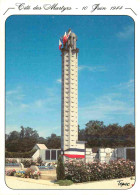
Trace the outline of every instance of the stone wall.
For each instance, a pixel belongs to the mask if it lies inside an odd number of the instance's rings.
[[[91,148],[86,148],[86,158],[85,156],[86,162],[100,161],[102,163],[107,162],[105,163],[109,163],[109,161],[114,160],[122,159],[122,158],[126,160],[128,159],[129,160],[135,161],[135,147],[124,147],[120,148],[95,148],[97,149]]]
[[[94,152],[92,148],[86,148],[86,153],[85,158],[86,162],[90,162],[95,161],[99,159],[99,156],[98,149],[95,151]]]
[[[102,163],[106,162],[107,163],[111,160],[117,160],[117,149],[111,148],[100,148],[99,151],[99,161]]]

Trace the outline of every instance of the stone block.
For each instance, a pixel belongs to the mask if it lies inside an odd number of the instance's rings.
[[[124,158],[124,148],[118,148],[117,152],[117,156],[120,158]]]
[[[99,148],[99,153],[105,152],[105,149],[103,148]]]
[[[101,157],[99,158],[101,161],[107,159],[105,157]]]
[[[104,153],[100,153],[100,157],[105,157],[106,155],[105,151]]]
[[[86,151],[86,155],[90,155],[91,153],[92,152]]]
[[[39,171],[39,168],[37,166],[33,165],[31,165],[30,168],[35,171]]]
[[[86,152],[92,152],[92,148],[86,148]]]
[[[21,170],[24,170],[24,166],[23,163],[20,163],[19,166]]]
[[[105,152],[108,153],[112,152],[111,151],[111,148],[105,148]]]
[[[117,148],[115,148],[113,152],[115,157],[117,157],[118,151],[117,153]]]
[[[115,157],[115,156],[114,152],[111,152],[110,155],[110,157]]]
[[[93,159],[93,157],[92,156],[88,156],[88,157],[85,158],[87,159]]]

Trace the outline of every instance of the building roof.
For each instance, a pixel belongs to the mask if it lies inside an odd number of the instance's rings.
[[[44,145],[46,144],[36,144],[36,146],[40,149],[46,149],[48,148]]]

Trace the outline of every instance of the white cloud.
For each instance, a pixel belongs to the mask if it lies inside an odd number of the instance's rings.
[[[123,27],[125,28],[121,31],[117,33],[117,36],[120,38],[125,39],[130,38],[133,34],[134,36],[134,26],[125,26],[127,27]]]
[[[19,106],[24,109],[29,108],[29,106],[30,105],[26,104],[23,103]]]
[[[6,96],[6,103],[11,106],[13,105],[13,102],[9,100],[8,99]]]
[[[134,79],[130,79],[128,82],[120,83],[118,86],[122,88],[130,88],[134,87]]]
[[[57,79],[57,83],[62,83],[61,77],[60,79]]]
[[[47,97],[54,97],[56,92],[56,90],[53,86],[52,88],[46,88]]]
[[[114,87],[120,90],[129,90],[127,91],[131,92],[131,96],[133,92],[134,94],[134,79],[130,79],[128,82],[124,82],[119,84],[115,86]]]
[[[27,103],[27,96],[26,96],[22,93],[22,89],[20,87],[20,91],[19,89],[11,90],[7,92],[8,94],[6,97],[6,106],[7,104],[6,110],[7,108],[6,115],[9,117],[17,116],[23,114],[23,113],[28,111],[28,113],[33,112],[38,113],[38,114],[43,112],[46,108],[47,112],[50,112],[56,109],[57,105],[59,105],[61,101],[61,96],[60,98],[61,92],[59,95],[57,88],[53,87],[54,88],[48,88],[41,93],[44,93],[44,98],[40,99],[38,99],[34,97],[31,101]]]
[[[7,114],[13,113],[12,112],[13,109],[13,112],[19,108],[20,109],[25,108],[25,104],[22,102],[25,96],[22,91],[22,88],[20,87],[19,87],[15,88],[16,89],[6,91],[6,98],[7,110]]]
[[[11,96],[17,94],[15,95],[20,94],[21,96],[21,87],[17,87],[16,89],[6,91],[6,96]]]
[[[18,93],[18,90],[10,90],[6,92],[6,95],[12,95]]]
[[[80,120],[84,120],[86,121],[95,119],[98,120],[107,120],[111,118],[115,118],[115,115],[124,116],[133,115],[134,113],[134,109],[133,105],[130,105],[122,99],[121,98],[121,94],[117,93],[114,93],[110,94],[104,95],[95,99],[94,101],[87,105],[79,108],[79,118]]]
[[[44,133],[44,136],[48,136],[53,132],[57,134],[60,132],[60,127],[56,126],[60,124],[61,118],[61,110],[60,112],[61,106],[61,95],[60,88],[54,86],[51,88],[46,88],[42,91],[42,95],[39,97],[34,97],[36,96],[31,97],[30,94],[29,94],[25,96],[26,92],[21,88],[16,88],[8,91],[8,95],[6,97],[6,133],[8,133],[12,131],[13,130],[18,130],[19,132],[21,125],[26,126],[24,127],[29,126],[33,128],[36,128],[39,134],[42,133],[42,136]],[[42,126],[40,129],[40,125]],[[30,98],[27,97],[30,96]]]
[[[102,72],[106,71],[106,68],[103,66],[91,66],[81,65],[77,67],[79,68],[78,69],[79,71],[86,70],[93,72]]]
[[[40,108],[45,104],[45,100],[41,99],[38,100],[33,103],[33,107],[37,107]]]
[[[23,94],[22,89],[21,87],[17,87],[17,88],[12,90],[6,91],[6,95],[7,101],[9,101],[10,103],[11,99],[15,98],[13,99],[17,100],[20,100],[24,98],[25,96],[25,94]]]

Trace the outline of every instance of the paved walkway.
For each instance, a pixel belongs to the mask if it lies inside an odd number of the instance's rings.
[[[132,186],[135,182],[135,178],[133,176],[133,179],[128,178],[116,179],[103,181],[99,181],[83,183],[73,184],[70,186],[60,186],[52,181],[46,180],[38,180],[27,178],[21,178],[10,176],[6,176],[6,183],[9,188],[16,189],[128,189],[132,187]]]

